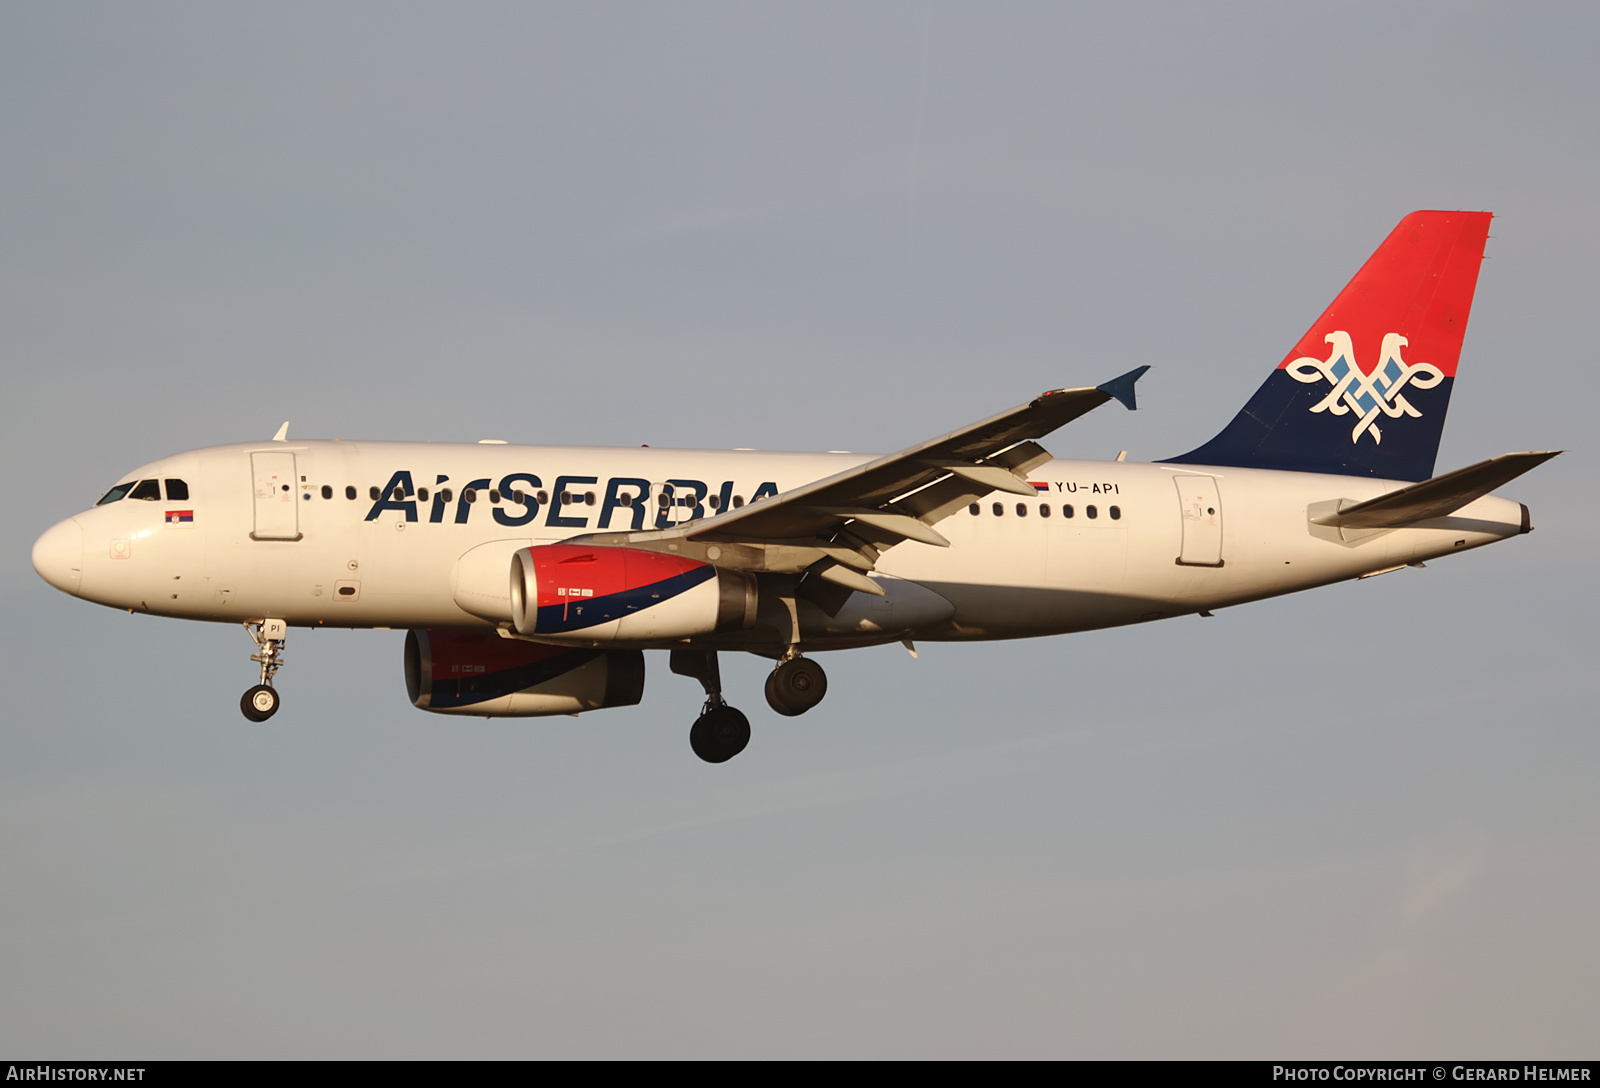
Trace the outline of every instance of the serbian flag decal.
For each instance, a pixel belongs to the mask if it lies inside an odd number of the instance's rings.
[[[165,523],[168,528],[185,528],[192,527],[194,522],[193,510],[166,510],[165,515]]]

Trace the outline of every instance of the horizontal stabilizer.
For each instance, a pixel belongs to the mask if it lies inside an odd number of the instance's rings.
[[[1563,451],[1533,451],[1507,454],[1346,507],[1336,512],[1313,517],[1312,523],[1344,529],[1394,528],[1448,515],[1557,455]]]

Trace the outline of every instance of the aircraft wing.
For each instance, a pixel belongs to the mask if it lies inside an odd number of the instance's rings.
[[[1114,398],[1134,410],[1136,381],[1149,369],[1145,365],[1098,386],[1047,391],[1029,402],[941,436],[769,498],[671,529],[589,536],[592,542],[631,546],[693,554],[718,548],[712,559],[753,570],[809,570],[838,585],[877,594],[882,591],[865,576],[882,552],[908,539],[943,547],[950,543],[932,526],[953,512],[997,490],[1033,496],[1026,473],[1051,457],[1035,440]]]

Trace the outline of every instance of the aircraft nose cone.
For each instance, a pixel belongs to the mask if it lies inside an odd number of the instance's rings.
[[[77,595],[80,584],[83,559],[83,534],[80,524],[74,519],[69,518],[55,525],[38,538],[32,552],[32,561],[35,571],[50,585],[69,594]]]

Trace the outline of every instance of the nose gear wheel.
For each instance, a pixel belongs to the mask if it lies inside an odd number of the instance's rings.
[[[276,713],[280,702],[279,697],[273,688],[263,685],[258,685],[247,690],[241,698],[241,710],[245,717],[254,722],[263,722]]]
[[[240,703],[242,714],[252,722],[264,722],[278,711],[280,699],[273,686],[274,675],[284,664],[282,653],[286,638],[286,622],[276,619],[268,619],[258,622],[246,622],[243,626],[259,649],[250,659],[260,664],[260,682],[245,692]]]

